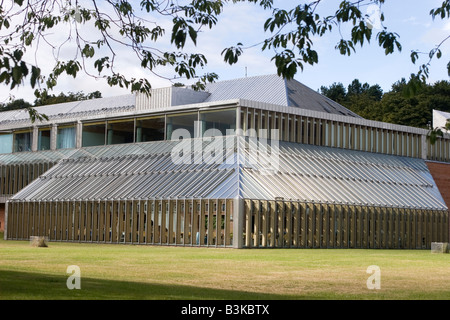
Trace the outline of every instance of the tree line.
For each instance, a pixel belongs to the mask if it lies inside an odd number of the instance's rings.
[[[33,103],[28,102],[23,99],[12,99],[10,102],[0,103],[0,111],[7,111],[21,109],[29,109],[33,107],[69,102],[87,100],[89,99],[102,98],[102,95],[100,91],[96,91],[85,94],[82,90],[77,92],[61,93],[57,95],[47,93],[35,99]]]
[[[450,112],[450,82],[442,80],[432,84],[428,84],[416,77],[412,77],[407,81],[403,78],[392,85],[390,91],[384,92],[378,84],[372,85],[366,83],[362,83],[357,79],[354,80],[346,87],[340,82],[327,86],[321,86],[319,92],[329,98],[337,102],[366,119],[427,129],[432,129],[432,109],[446,112]]]

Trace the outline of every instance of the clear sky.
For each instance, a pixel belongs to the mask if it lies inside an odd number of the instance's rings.
[[[409,78],[410,74],[418,71],[419,64],[427,61],[426,56],[421,57],[417,65],[413,65],[410,59],[411,50],[429,51],[450,34],[450,20],[432,20],[429,11],[441,5],[442,0],[387,0],[381,8],[385,16],[384,26],[390,31],[398,33],[404,50],[388,56],[384,55],[384,50],[377,45],[376,39],[362,48],[356,47],[357,51],[350,56],[342,56],[334,48],[340,38],[338,30],[331,35],[314,39],[314,46],[319,54],[319,63],[313,66],[305,65],[304,71],[297,74],[295,78],[316,91],[323,85],[328,86],[335,82],[341,82],[346,86],[355,79],[372,84],[379,84],[385,92],[390,90],[392,84],[402,78]],[[188,44],[186,50],[204,53],[208,60],[208,67],[198,72],[217,72],[220,81],[242,77],[277,73],[271,58],[274,52],[262,52],[259,46],[247,49],[236,65],[230,66],[224,62],[221,53],[224,48],[235,45],[240,42],[247,46],[257,44],[267,36],[263,30],[263,24],[272,13],[252,4],[242,4],[226,5],[224,14],[219,17],[219,22],[213,29],[200,33],[197,47]],[[86,93],[98,90],[106,97],[130,93],[125,89],[110,87],[102,80],[96,80],[81,73],[76,79],[61,77],[53,93],[82,91]],[[124,49],[119,49],[117,63],[118,71],[137,78],[147,77],[155,88],[171,85],[169,81],[154,76],[141,69],[137,60]],[[446,67],[450,59],[450,40],[442,48],[442,59],[433,61],[429,78],[430,83],[440,80],[449,80]],[[12,91],[5,85],[0,85],[0,101],[4,101],[11,95],[17,99],[22,98],[30,102],[34,101],[33,90],[26,85]],[[29,61],[33,63],[36,59],[43,69],[52,65],[54,53],[48,48],[43,47],[37,55],[34,51],[27,54]],[[318,9],[321,14],[332,14],[336,9],[340,0],[326,0],[321,3]],[[170,48],[170,21],[160,21],[168,28],[165,39],[156,44],[164,49]],[[288,8],[297,5],[300,1],[284,0],[274,0],[274,6]],[[59,57],[71,57],[70,46],[65,46]],[[342,28],[343,38],[349,38],[349,28]],[[89,33],[88,27],[83,25],[78,27],[80,32]],[[159,71],[167,77],[173,77],[166,69]],[[362,11],[371,14],[366,6]],[[61,40],[58,34],[54,34],[55,39]],[[378,32],[376,24],[374,34]],[[190,83],[180,79],[179,82]],[[62,40],[66,35],[61,35]]]

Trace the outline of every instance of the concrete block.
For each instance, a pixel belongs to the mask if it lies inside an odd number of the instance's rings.
[[[48,239],[47,237],[39,236],[31,236],[30,238],[30,242],[31,246],[36,247],[48,247],[47,243]]]
[[[431,245],[431,253],[449,253],[449,244],[445,242],[432,242]]]

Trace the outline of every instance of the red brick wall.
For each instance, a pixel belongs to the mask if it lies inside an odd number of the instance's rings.
[[[448,208],[450,208],[450,164],[427,162],[427,165],[438,188]],[[449,231],[449,238],[450,236],[450,229]],[[450,238],[449,241],[450,243]]]

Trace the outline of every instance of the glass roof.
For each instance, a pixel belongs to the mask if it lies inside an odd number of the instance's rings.
[[[242,167],[240,173],[241,177],[240,196],[244,198],[261,199],[280,199],[298,201],[371,206],[382,206],[412,208],[421,208],[445,210],[447,208],[427,167],[425,161],[418,159],[324,147],[284,142],[280,142],[278,147],[273,151],[279,155],[276,170],[269,175],[261,164],[271,160],[263,160],[264,153],[258,154],[258,161]],[[242,157],[252,159],[252,146],[255,142],[250,139],[239,148],[245,153]]]
[[[180,142],[166,141],[82,148],[61,154],[60,162],[12,198],[14,200],[38,201],[61,200],[151,199],[224,198],[243,198],[269,200],[282,199],[286,200],[342,204],[446,210],[446,206],[424,161],[419,159],[284,142],[274,144],[260,145],[256,139],[230,136],[213,148],[210,141],[199,139],[186,140],[191,149],[183,150],[191,161],[175,163],[173,149]],[[202,150],[219,152],[218,161],[205,161],[206,157]]]

